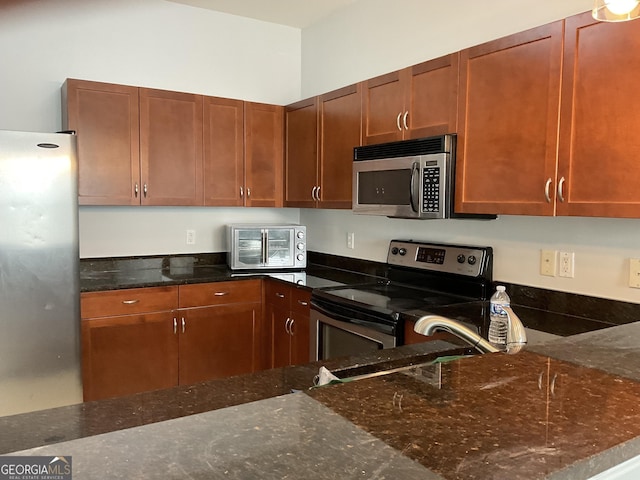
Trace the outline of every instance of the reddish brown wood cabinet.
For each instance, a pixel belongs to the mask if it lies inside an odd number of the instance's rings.
[[[274,368],[278,367],[308,363],[310,358],[310,301],[311,291],[304,288],[292,286],[275,280],[266,280],[265,293],[265,301],[266,323],[271,325],[270,345],[271,344],[270,366]]]
[[[142,191],[140,196],[142,205],[203,205],[202,179],[203,97],[199,95],[159,90],[140,88],[140,152]]]
[[[240,374],[250,373],[267,367],[266,354],[267,345],[262,313],[262,280],[232,281],[172,287],[159,287],[86,293],[81,295],[83,384],[85,401],[124,395]]]
[[[363,143],[367,145],[457,132],[458,76],[459,53],[455,53],[365,81],[362,112],[363,118]]]
[[[135,205],[140,203],[139,121],[138,98],[138,88],[134,87],[72,79],[67,79],[62,88],[63,104],[63,129],[76,131],[77,137],[79,164],[79,204],[84,205]]]
[[[136,393],[141,391],[167,388],[178,384],[178,339],[174,325],[174,310],[178,305],[178,287],[173,287],[149,288],[85,293],[81,294],[82,371],[84,400],[88,401]]]
[[[350,209],[352,204],[352,174],[353,148],[361,144],[361,84],[350,86],[288,106],[285,111],[286,150],[285,159],[285,206],[308,208],[339,208]]]
[[[468,213],[552,215],[554,211],[554,194],[560,85],[560,70],[562,62],[562,22],[557,22],[461,51],[460,70],[460,100],[457,156],[456,211]]]
[[[640,102],[635,92],[640,72],[640,59],[634,53],[640,45],[640,30],[635,22],[610,23],[595,22],[589,12],[566,19],[565,32],[558,174],[557,215],[567,215],[640,218],[640,169],[637,158],[640,153],[640,138],[637,133],[640,129]]]

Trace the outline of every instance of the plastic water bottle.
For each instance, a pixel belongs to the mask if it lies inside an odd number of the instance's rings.
[[[492,296],[490,300],[490,322],[488,336],[488,340],[493,344],[499,348],[506,348],[507,341],[508,319],[506,312],[502,308],[503,306],[510,307],[510,299],[505,290],[505,286],[500,285],[496,287],[496,291]]]

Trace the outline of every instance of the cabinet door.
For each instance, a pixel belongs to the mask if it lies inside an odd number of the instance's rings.
[[[289,332],[289,325],[291,321],[290,311],[271,305],[267,307],[268,309],[268,320],[271,326],[271,335],[272,343],[271,350],[272,354],[271,363],[271,368],[276,368],[291,365],[291,336]]]
[[[257,358],[255,329],[261,314],[260,304],[231,304],[211,307],[196,308],[179,311],[180,346],[179,379],[181,385],[187,385],[211,379],[256,372]]]
[[[63,86],[63,129],[77,131],[79,186],[79,205],[133,205],[141,203],[139,197],[136,193],[136,186],[140,187],[138,105],[138,88],[127,86],[68,79]]]
[[[407,70],[394,72],[371,79],[364,82],[363,101],[363,141],[365,145],[389,142],[403,139],[403,117],[406,112],[404,102]]]
[[[316,97],[286,107],[285,112],[286,149],[285,160],[285,192],[284,205],[290,207],[314,207],[316,203],[314,195],[318,185],[317,178],[318,146],[318,101]]]
[[[589,13],[567,18],[566,23],[564,54],[558,179],[557,214],[564,215],[619,217],[640,217],[640,170],[637,159],[640,152],[640,141],[637,133],[640,128],[640,101],[634,93],[637,87],[640,58],[634,54],[640,46],[640,32],[635,21],[612,24],[594,21]]]
[[[310,305],[311,291],[299,288],[292,288],[291,305],[291,321],[289,330],[291,335],[291,364],[295,365],[310,363]]]
[[[561,57],[563,22],[557,22],[462,51],[460,61],[460,83],[459,130],[456,169],[456,210],[465,213],[554,215],[553,195],[556,164]]]
[[[174,332],[174,316],[172,312],[160,312],[146,314],[108,317],[82,320],[82,368],[84,400],[89,401],[131,394],[143,391],[172,387],[178,384],[178,337]]]
[[[140,149],[143,205],[203,205],[202,149],[203,139],[203,97],[198,95],[141,88],[140,93]]]
[[[362,145],[361,84],[356,84],[321,96],[319,104],[320,108],[320,127],[319,131],[320,151],[320,157],[318,177],[320,190],[319,194],[320,200],[318,206],[324,208],[337,208],[352,209],[352,168],[354,152],[354,147]]]
[[[244,171],[244,101],[213,97],[204,97],[204,150],[203,155],[204,169],[204,204],[208,206],[243,206]]]
[[[407,104],[409,114],[407,123],[409,128],[406,138],[417,138],[454,133],[457,132],[459,53],[455,53],[410,67],[411,76]]]
[[[282,207],[283,178],[284,108],[279,106],[249,102],[245,102],[245,205],[259,207]]]

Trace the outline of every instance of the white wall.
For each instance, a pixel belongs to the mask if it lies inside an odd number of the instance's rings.
[[[499,280],[640,303],[640,290],[628,288],[629,257],[640,257],[640,220],[504,216],[493,222],[458,220],[424,221],[353,215],[349,212],[301,210],[301,222],[308,226],[309,249],[318,251],[384,262],[389,239],[400,238],[492,245],[495,253],[494,277]],[[591,9],[592,0],[570,0],[559,2],[552,0],[493,0],[482,2],[467,0],[449,0],[445,2],[426,2],[422,0],[360,0],[339,13],[303,31],[302,38],[302,97],[314,95],[529,28]],[[546,277],[539,274],[540,249],[544,249],[575,251],[575,278]],[[346,232],[355,232],[355,250],[346,249]]]

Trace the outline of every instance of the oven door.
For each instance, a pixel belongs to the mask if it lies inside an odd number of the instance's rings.
[[[394,335],[379,331],[369,326],[353,323],[349,319],[341,318],[338,314],[322,311],[317,305],[311,308],[310,343],[311,361],[320,360],[371,352],[386,348],[392,348],[396,346],[396,339]]]

